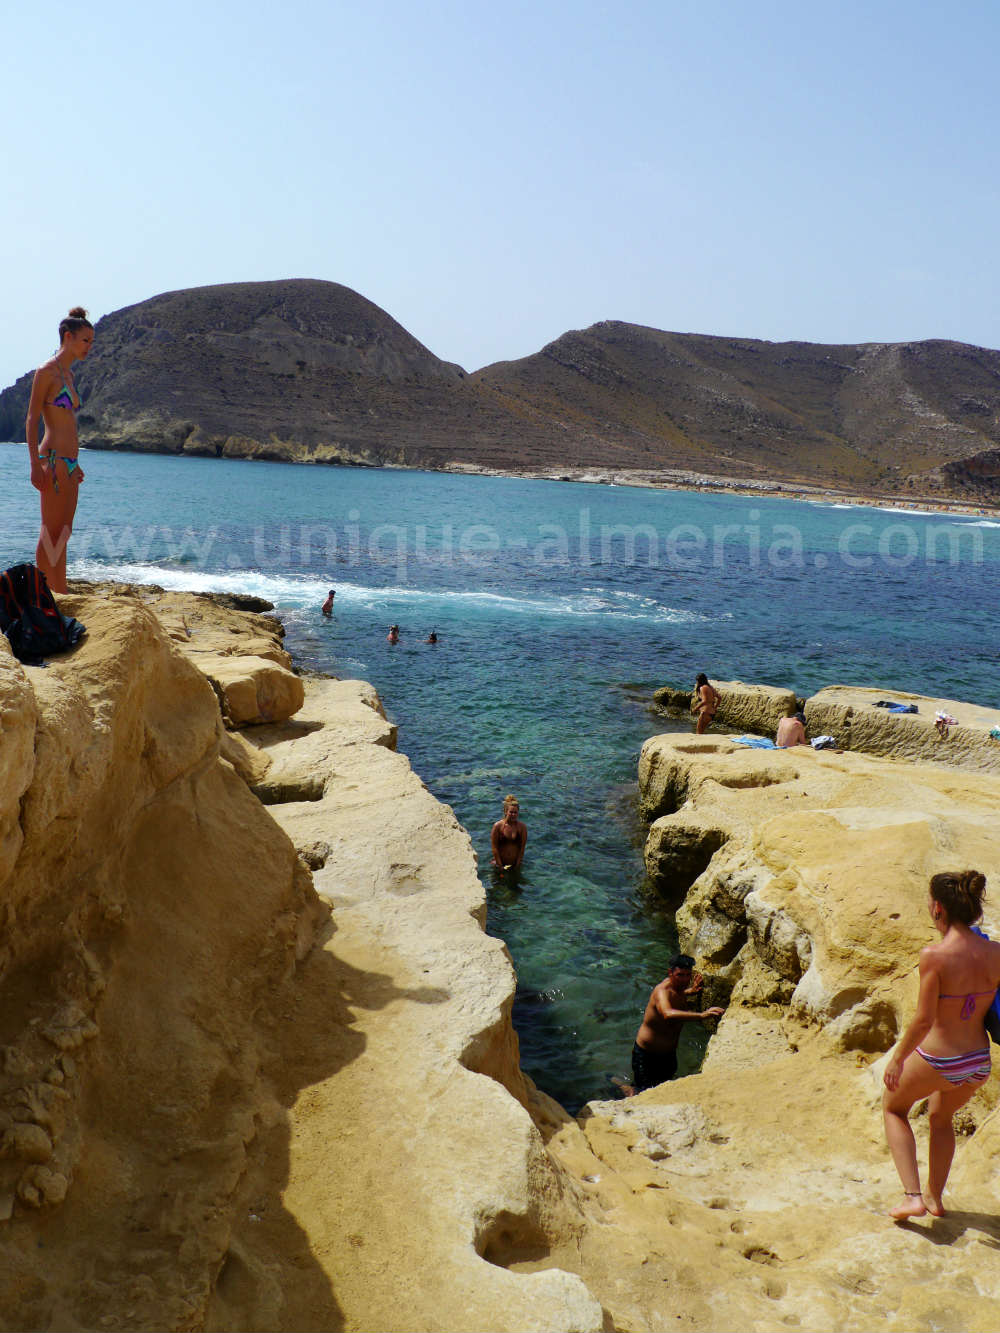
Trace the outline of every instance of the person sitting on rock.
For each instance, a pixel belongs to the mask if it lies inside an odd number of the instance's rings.
[[[797,711],[796,706],[793,704],[788,706],[786,716],[780,720],[777,728],[776,739],[777,748],[787,748],[808,743],[802,715]]]
[[[693,971],[695,959],[680,953],[671,960],[667,976],[651,992],[632,1052],[634,1091],[639,1092],[673,1078],[677,1070],[677,1049],[683,1023],[723,1016],[723,1007],[714,1006],[702,1011],[695,1009],[693,1004],[703,989],[703,979],[700,973]]]
[[[519,802],[515,796],[509,794],[504,798],[502,819],[494,824],[491,835],[492,859],[494,865],[502,870],[516,869],[521,865],[527,841],[527,828],[519,818]]]
[[[708,728],[713,720],[720,701],[720,695],[709,682],[706,673],[699,673],[696,679],[695,698],[691,711],[697,713],[698,717],[696,728],[696,734],[703,734]]]
[[[925,1215],[944,1216],[942,1198],[956,1145],[952,1117],[988,1079],[991,1069],[990,1042],[984,1025],[1000,983],[1000,943],[992,942],[973,928],[981,917],[986,881],[981,872],[937,873],[930,880],[928,911],[941,940],[922,949],[919,964],[920,985],[915,1016],[904,1032],[884,1069],[883,1109],[886,1139],[903,1187],[904,1202],[890,1210],[889,1215],[895,1222]],[[921,1190],[915,1140],[908,1116],[913,1104],[926,1098],[929,1124],[929,1155],[927,1189]]]

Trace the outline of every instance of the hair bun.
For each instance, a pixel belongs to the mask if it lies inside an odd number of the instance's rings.
[[[80,319],[87,319],[87,310],[82,307],[78,306],[70,309],[68,313],[69,318]]]
[[[974,870],[967,870],[962,872],[959,878],[960,887],[974,899],[982,899],[986,886],[986,878],[982,873]]]

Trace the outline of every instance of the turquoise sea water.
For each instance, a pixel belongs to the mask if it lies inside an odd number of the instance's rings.
[[[507,941],[519,975],[515,1014],[526,1071],[569,1108],[610,1091],[609,1075],[627,1073],[631,1043],[649,989],[662,975],[676,943],[670,914],[645,887],[634,803],[637,753],[645,736],[668,728],[647,710],[652,689],[666,682],[689,685],[697,673],[791,686],[803,695],[830,683],[855,683],[965,698],[1000,707],[996,655],[1000,617],[996,600],[1000,522],[776,500],[385,470],[342,469],[84,452],[85,481],[70,556],[70,576],[124,578],[182,588],[245,591],[272,599],[286,624],[288,646],[303,666],[371,680],[400,729],[400,746],[436,796],[452,805],[476,845],[489,902],[489,930]],[[39,519],[22,448],[0,446],[0,568],[33,556]],[[489,831],[507,791],[518,795],[530,838],[524,868],[516,884],[495,879],[489,868]],[[697,1033],[682,1040],[681,1071],[698,1067]],[[338,592],[332,621],[318,613],[329,587]],[[400,645],[385,643],[389,623],[401,625]],[[441,639],[436,647],[422,642],[433,628]]]

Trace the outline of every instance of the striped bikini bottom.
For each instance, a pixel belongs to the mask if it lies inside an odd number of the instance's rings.
[[[987,1047],[954,1057],[942,1057],[929,1054],[918,1046],[915,1052],[937,1072],[953,1085],[980,1084],[987,1080],[991,1071],[990,1047]]]

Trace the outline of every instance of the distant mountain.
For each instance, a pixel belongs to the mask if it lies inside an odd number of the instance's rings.
[[[472,379],[510,405],[523,403],[554,418],[630,446],[640,468],[668,465],[730,475],[870,488],[1000,492],[1000,352],[946,341],[893,344],[830,345],[783,343],[665,332],[610,320],[560,337],[534,356],[481,369]]]
[[[1000,502],[1000,353],[947,341],[830,346],[679,334],[612,321],[565,334],[533,356],[484,368],[472,375],[436,357],[384,311],[349,288],[329,282],[292,280],[210,286],[160,295],[99,320],[93,353],[77,370],[84,406],[79,419],[82,440],[90,447],[318,462],[439,467],[460,466],[569,474],[581,469],[658,474],[683,472],[764,483],[803,483],[888,493],[947,494]],[[0,439],[21,439],[31,374],[0,394]]]
[[[292,280],[276,282],[227,284],[168,293],[115,312],[98,322],[93,352],[76,371],[85,406],[78,419],[82,440],[91,447],[286,458],[300,453],[347,457],[382,439],[378,423],[385,416],[397,427],[401,406],[444,395],[465,376],[461,368],[440,361],[380,308],[347,288],[327,281]],[[30,386],[30,375],[0,396],[0,437],[10,433]]]

